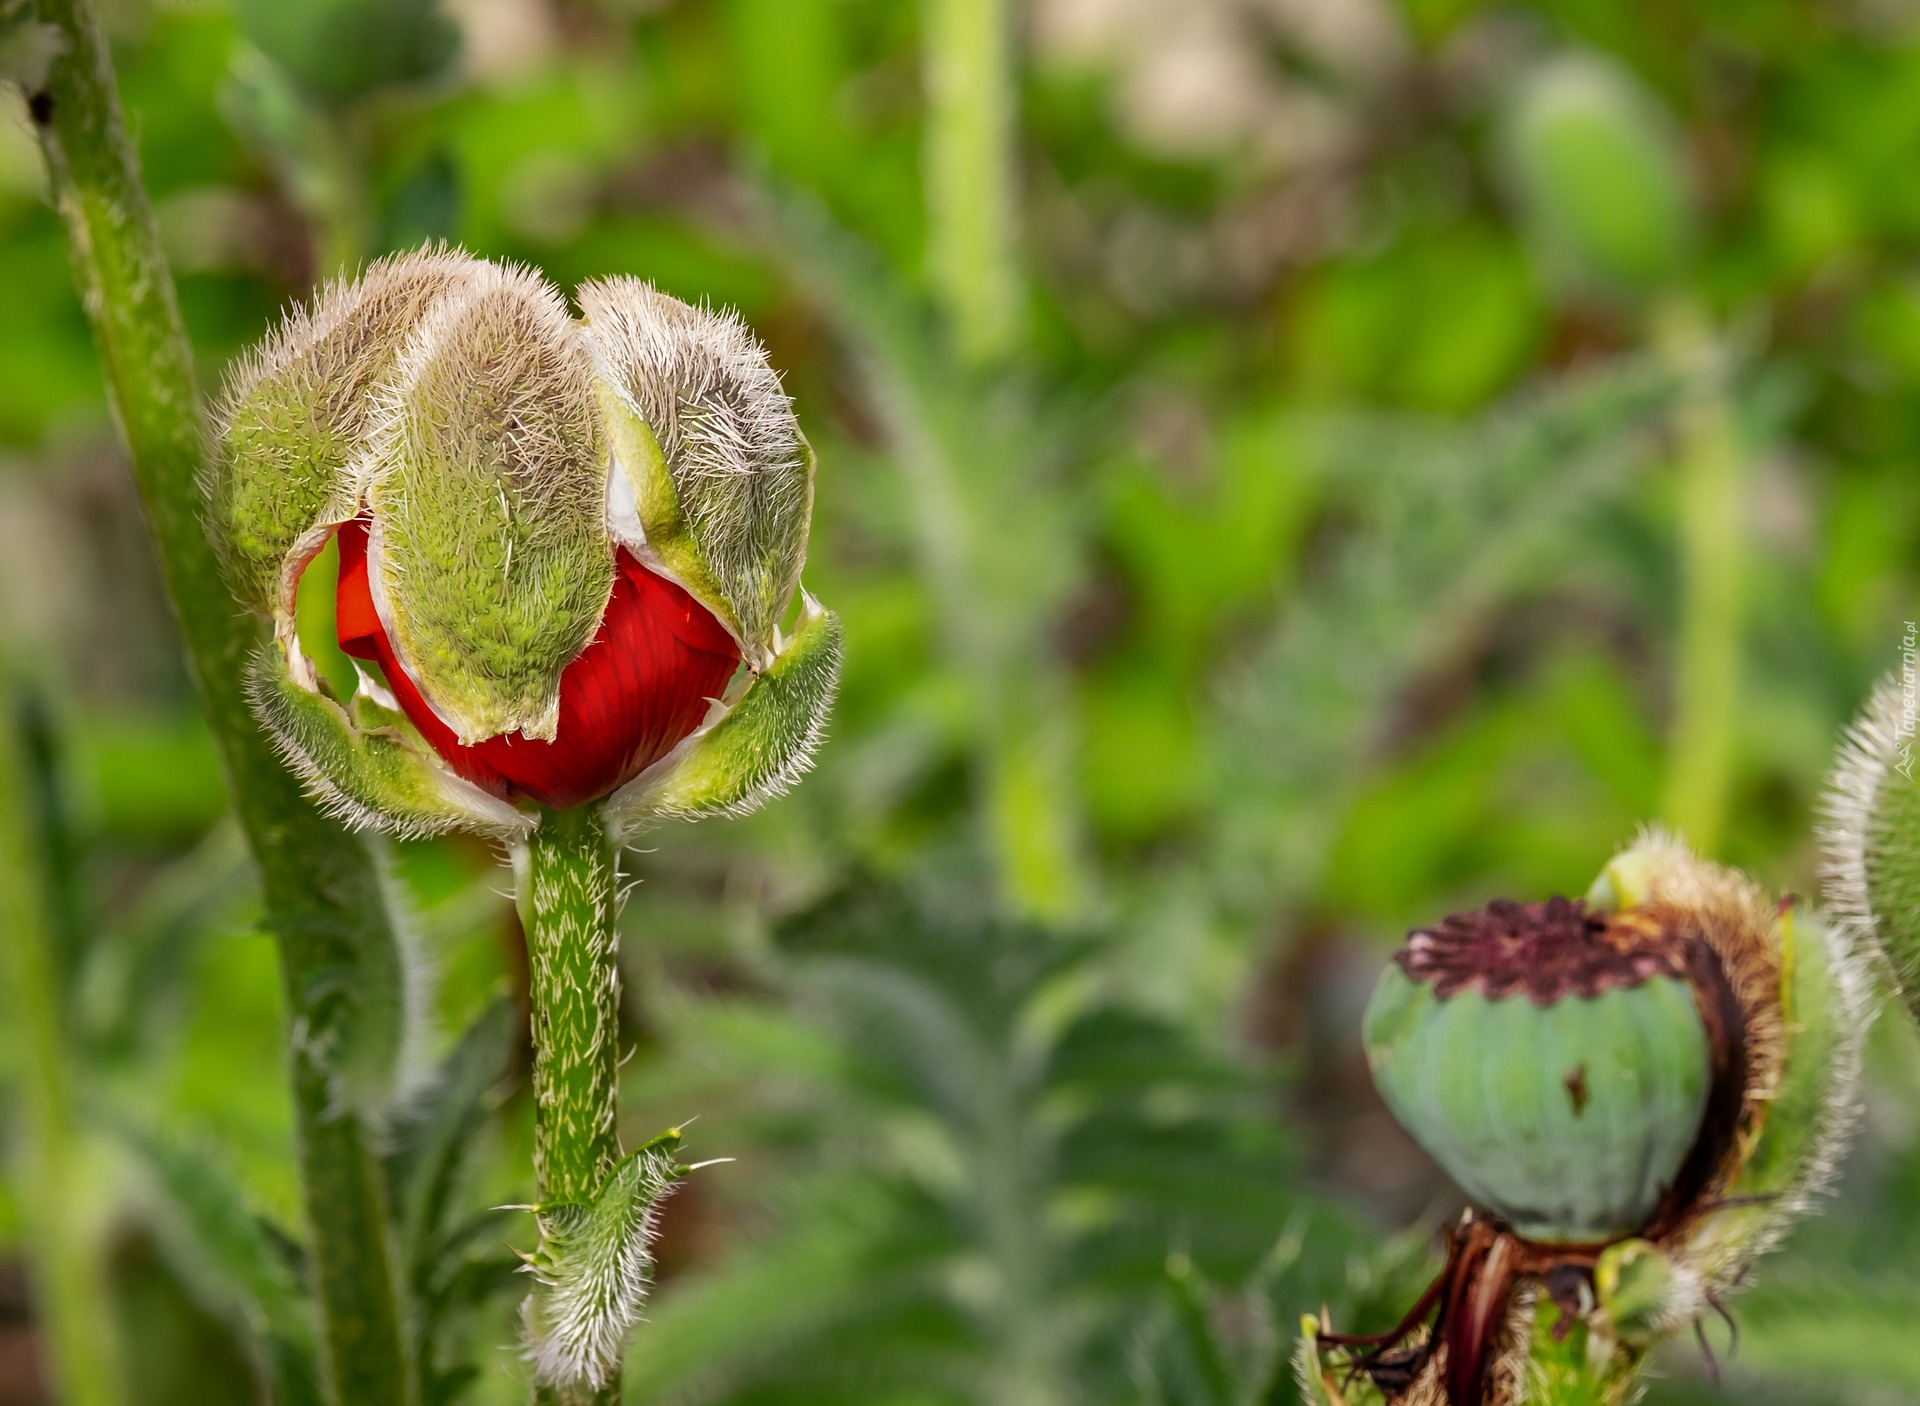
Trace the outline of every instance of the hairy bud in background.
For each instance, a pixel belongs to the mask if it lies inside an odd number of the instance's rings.
[[[1395,1116],[1475,1203],[1450,1236],[1446,1269],[1397,1330],[1376,1339],[1342,1336],[1310,1320],[1299,1364],[1310,1397],[1352,1403],[1627,1401],[1645,1349],[1720,1304],[1826,1183],[1852,1129],[1861,1040],[1869,1018],[1866,983],[1845,924],[1829,925],[1791,900],[1777,901],[1741,874],[1698,860],[1677,842],[1652,834],[1610,862],[1584,898],[1524,904],[1502,901],[1413,932],[1383,977],[1368,1011],[1364,1035],[1376,1081]]]
[[[1822,837],[1826,851],[1824,877],[1836,914],[1856,927],[1884,958],[1910,1013],[1920,1019],[1920,788],[1913,776],[1914,684],[1910,677],[1893,676],[1881,683],[1843,741],[1828,788]]]

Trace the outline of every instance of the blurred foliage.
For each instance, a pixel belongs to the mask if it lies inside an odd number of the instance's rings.
[[[1732,618],[1721,853],[1781,888],[1814,891],[1813,807],[1835,729],[1896,655],[1920,563],[1920,16],[1901,4],[1756,0],[1035,0],[1011,7],[1018,268],[973,272],[1018,304],[1002,355],[961,354],[928,230],[928,37],[950,31],[899,0],[117,0],[107,7],[126,99],[206,380],[319,279],[425,238],[541,265],[561,284],[619,272],[740,309],[768,342],[822,463],[808,585],[847,620],[847,683],[818,773],[763,815],[650,836],[626,914],[629,1140],[693,1115],[692,1155],[719,1158],[668,1205],[659,1292],[630,1359],[630,1399],[737,1403],[1287,1402],[1286,1346],[1303,1311],[1382,1328],[1410,1298],[1452,1194],[1385,1117],[1358,1056],[1357,1015],[1382,956],[1408,925],[1495,894],[1573,892],[1685,774],[1671,747],[1695,601],[1689,417],[1707,403],[1739,474],[1715,525],[1742,553]],[[136,1402],[300,1401],[306,1349],[278,979],[114,443],[23,102],[8,89],[0,153],[0,621],[6,658],[49,700],[47,833],[74,1048]],[[426,1399],[519,1400],[504,1250],[526,1227],[469,1210],[524,1201],[529,1119],[514,1008],[525,956],[492,854],[452,840],[395,851],[435,984],[423,1057],[447,1075],[393,1137],[408,1266],[433,1307]],[[1920,1366],[1902,1329],[1920,1310],[1920,1059],[1906,1027],[1878,1033],[1868,1135],[1836,1204],[1761,1270],[1720,1395],[1767,1402],[1920,1401]],[[1694,1353],[1673,1354],[1653,1401],[1715,1400]],[[14,1133],[15,1032],[0,1027],[0,1128]],[[0,1364],[30,1329],[0,1291]],[[1676,355],[1667,331],[1682,314],[1714,356]],[[17,1201],[0,1185],[0,1245],[18,1241]],[[953,147],[940,179],[965,182],[980,151]]]

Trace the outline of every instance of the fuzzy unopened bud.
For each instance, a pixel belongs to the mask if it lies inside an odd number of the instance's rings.
[[[1915,781],[1914,757],[1916,681],[1912,668],[1881,683],[1842,742],[1828,787],[1822,836],[1825,847],[1824,879],[1836,914],[1854,926],[1882,955],[1910,1013],[1920,1020],[1920,782]]]

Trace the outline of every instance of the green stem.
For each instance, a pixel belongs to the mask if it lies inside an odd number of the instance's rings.
[[[1018,333],[1019,280],[1015,255],[1015,186],[1012,145],[1014,104],[1007,0],[928,0],[925,11],[924,66],[928,107],[924,162],[928,213],[928,266],[952,317],[959,349],[969,359],[991,360],[1007,353]]]
[[[13,717],[0,717],[0,955],[10,1020],[21,1055],[20,1108],[23,1121],[17,1141],[17,1171],[26,1213],[23,1220],[39,1313],[60,1400],[70,1406],[118,1406],[124,1397],[110,1295],[98,1235],[84,1205],[84,1159],[76,1119],[50,901],[39,860],[43,851],[30,817],[26,767]]]
[[[925,0],[923,62],[927,115],[923,165],[928,219],[928,265],[935,289],[951,320],[955,345],[964,361],[986,363],[1004,359],[1018,344],[1020,313],[1015,136],[1016,87],[1008,0]],[[956,536],[971,536],[959,551],[974,558],[958,573],[934,560],[933,573],[949,583],[941,595],[964,668],[983,693],[976,705],[985,733],[976,766],[986,835],[1007,901],[1022,914],[1053,922],[1071,917],[1085,901],[1076,824],[1063,798],[1073,793],[1069,741],[1060,722],[1068,705],[1049,668],[1034,668],[1031,650],[980,643],[981,584],[994,563],[982,560],[982,531],[995,513],[965,484],[931,494],[924,506],[932,559]],[[943,498],[976,508],[972,521],[953,515]]]
[[[534,1051],[535,1165],[541,1204],[591,1203],[620,1156],[617,1126],[617,1084],[620,983],[615,926],[617,867],[615,851],[597,808],[547,812],[516,859],[522,920],[527,936]],[[615,1403],[621,1398],[618,1374],[599,1393],[540,1390],[542,1403]]]
[[[89,0],[36,0],[39,17],[62,33],[64,49],[31,104],[70,241],[75,271],[204,704],[262,883],[267,923],[278,941],[294,1038],[291,1065],[300,1157],[333,1390],[342,1406],[405,1406],[412,1391],[391,1266],[381,1183],[357,1118],[338,1109],[330,1090],[329,1035],[339,1018],[325,1003],[341,972],[365,966],[368,950],[393,942],[391,923],[371,853],[313,810],[250,717],[242,686],[257,627],[233,606],[199,521],[198,471],[205,433],[187,340],[150,206],[125,129],[104,38]]]
[[[1718,352],[1703,311],[1683,303],[1666,310],[1658,333],[1668,356],[1696,382],[1679,422],[1679,477],[1682,598],[1675,671],[1675,695],[1664,818],[1703,855],[1719,848],[1731,786],[1740,671],[1745,547],[1742,456],[1730,393],[1711,363]]]

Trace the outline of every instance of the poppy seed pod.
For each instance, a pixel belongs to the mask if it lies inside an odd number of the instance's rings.
[[[1377,985],[1363,1033],[1375,1082],[1397,1118],[1471,1197],[1536,1242],[1581,1242],[1629,1234],[1651,1218],[1698,1137],[1715,1069],[1740,1059],[1737,1030],[1728,1050],[1712,1050],[1683,945],[1644,924],[1587,912],[1581,902],[1556,899],[1544,904],[1498,903],[1414,933]],[[1726,1010],[1724,983],[1709,963],[1699,963],[1710,1010]]]
[[[1365,1017],[1364,1040],[1376,1083],[1394,1115],[1474,1203],[1449,1236],[1445,1269],[1396,1330],[1377,1337],[1343,1336],[1310,1319],[1299,1362],[1310,1398],[1462,1406],[1535,1399],[1543,1383],[1562,1382],[1538,1400],[1626,1401],[1646,1346],[1717,1306],[1826,1182],[1851,1129],[1867,988],[1847,932],[1654,834],[1612,860],[1582,899],[1502,902],[1413,931],[1382,978]]]
[[[528,805],[562,808],[605,801],[609,818],[630,828],[664,816],[743,811],[783,788],[808,766],[838,677],[839,622],[806,596],[791,637],[779,627],[798,588],[811,506],[813,459],[763,350],[737,318],[683,304],[634,279],[610,279],[581,289],[582,320],[538,274],[435,249],[380,262],[290,318],[230,376],[218,418],[220,439],[204,484],[210,527],[235,595],[275,621],[275,642],[254,666],[255,710],[316,794],[351,820],[414,834],[461,826],[510,837],[534,823]],[[300,653],[292,613],[302,574],[330,540],[340,545],[336,619],[341,648],[363,666],[356,697],[339,700]]]

